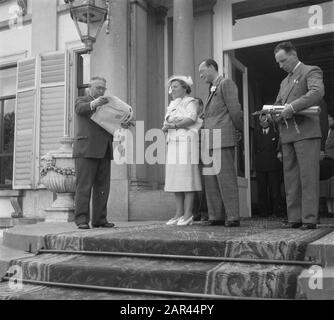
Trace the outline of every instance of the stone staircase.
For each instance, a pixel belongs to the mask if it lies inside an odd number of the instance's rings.
[[[322,228],[315,230],[286,230],[277,228],[279,223],[274,221],[252,221],[242,222],[242,227],[229,229],[219,226],[206,227],[196,224],[192,226],[182,227],[169,226],[159,223],[110,229],[76,230],[44,235],[42,243],[39,239],[39,254],[11,260],[9,266],[14,270],[20,270],[25,283],[20,291],[10,290],[6,281],[0,283],[0,298],[26,299],[142,299],[286,299],[305,298],[298,285],[298,277],[306,272],[313,263],[304,260],[314,256],[308,246],[331,234],[332,228]],[[4,233],[4,243],[9,245],[13,235]]]

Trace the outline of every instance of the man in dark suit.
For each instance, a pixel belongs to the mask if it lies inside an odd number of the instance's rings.
[[[282,142],[284,178],[287,205],[288,221],[283,227],[291,228],[312,229],[316,228],[316,224],[318,215],[319,199],[319,162],[321,139],[321,133],[319,116],[311,115],[297,115],[298,111],[314,106],[319,105],[324,93],[323,75],[320,67],[306,65],[300,62],[298,58],[296,49],[291,42],[284,42],[277,45],[274,51],[276,61],[279,65],[288,75],[282,82],[275,104],[286,106],[279,118],[281,143]]]
[[[75,139],[73,147],[73,156],[75,160],[76,176],[77,180],[76,184],[75,205],[75,222],[79,229],[89,229],[91,192],[93,191],[92,204],[92,227],[114,227],[113,223],[107,221],[107,203],[110,187],[110,175],[111,161],[113,157],[112,149],[113,136],[97,124],[90,119],[92,115],[98,107],[109,101],[103,96],[106,89],[106,79],[99,77],[95,77],[91,79],[89,90],[89,95],[77,98],[75,105]]]
[[[254,141],[255,163],[257,187],[257,192],[259,215],[262,216],[268,216],[272,214],[280,217],[283,213],[283,208],[281,192],[281,184],[282,164],[278,158],[279,148],[279,134],[271,120],[269,115],[262,114],[259,118],[259,122],[260,126],[255,130]]]
[[[203,148],[208,148],[213,160],[214,174],[208,175],[204,173],[205,191],[207,201],[209,220],[209,225],[224,225],[228,227],[236,227],[240,225],[239,218],[239,203],[237,178],[234,160],[235,147],[237,143],[237,134],[236,129],[242,130],[242,116],[241,107],[238,98],[238,91],[236,85],[231,79],[223,78],[218,72],[218,64],[213,59],[207,59],[200,64],[199,69],[200,78],[210,85],[210,92],[204,107],[203,114],[203,126],[204,138],[202,142]],[[218,128],[219,138],[214,141],[213,130]],[[221,167],[216,167],[218,163]],[[208,136],[204,136],[207,132]]]

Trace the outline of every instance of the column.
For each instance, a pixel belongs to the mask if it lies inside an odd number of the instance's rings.
[[[57,47],[57,1],[53,0],[32,0],[32,46],[31,48],[32,52],[32,56],[36,55],[40,53],[51,51],[56,51]]]
[[[122,0],[112,0],[111,13],[110,33],[106,35],[106,22],[100,32],[91,54],[91,76],[101,76],[107,79],[107,90],[106,95],[115,95],[127,103],[130,95],[128,81],[129,64],[128,49],[129,49],[128,38],[129,10],[128,1]],[[111,181],[110,192],[108,202],[108,220],[113,221],[128,221],[129,217],[129,210],[128,203],[129,189],[128,168],[127,164],[119,165],[112,161],[111,166]]]
[[[173,34],[173,73],[176,74],[190,75],[194,79],[195,70],[194,59],[194,32],[193,1],[191,0],[174,0],[174,11]]]
[[[134,152],[136,163],[130,167],[131,183],[132,188],[138,190],[147,189],[148,177],[148,166],[144,159],[145,149],[145,143],[144,139],[145,133],[148,129],[148,115],[149,111],[148,104],[148,97],[150,88],[148,86],[148,71],[151,67],[148,57],[148,43],[150,35],[148,33],[148,5],[146,1],[142,0],[130,0],[131,11],[130,16],[130,39],[131,43],[130,62],[130,103],[134,110],[137,122],[134,132],[135,145]]]
[[[214,35],[213,21],[214,17],[214,7],[216,3],[216,0],[203,0],[198,2],[194,7],[194,32],[195,54],[195,79],[194,94],[199,97],[203,99],[207,96],[208,92],[208,85],[200,79],[197,67],[204,59],[213,57],[213,51],[214,43],[213,39]],[[223,52],[220,52],[221,57]]]

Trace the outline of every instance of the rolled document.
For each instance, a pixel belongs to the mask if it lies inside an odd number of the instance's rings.
[[[286,106],[272,105],[264,105],[262,109],[262,110],[254,112],[252,115],[269,114],[274,114],[278,115],[282,112],[285,107]],[[321,110],[319,106],[313,106],[306,109],[296,112],[297,115],[317,115],[319,114]]]

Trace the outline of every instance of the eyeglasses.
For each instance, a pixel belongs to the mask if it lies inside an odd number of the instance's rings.
[[[107,88],[99,86],[97,86],[96,89],[104,91],[108,90],[107,89]]]

